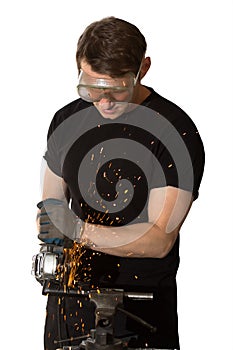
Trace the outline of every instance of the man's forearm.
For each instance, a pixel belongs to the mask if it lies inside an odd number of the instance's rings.
[[[167,255],[174,243],[178,233],[178,231],[174,232],[168,234],[154,224],[150,223],[141,223],[118,227],[108,227],[99,225],[95,225],[86,223],[82,238],[85,243],[85,241],[91,243],[92,249],[98,251],[113,255],[125,257],[134,257],[145,258],[150,257],[157,258],[161,258]]]

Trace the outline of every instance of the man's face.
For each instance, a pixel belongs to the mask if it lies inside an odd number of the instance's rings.
[[[78,88],[79,94],[83,99],[92,102],[99,112],[104,118],[115,119],[124,113],[128,108],[130,102],[133,102],[133,97],[136,83],[134,75],[129,73],[124,76],[115,79],[107,75],[100,74],[93,71],[90,65],[83,61],[81,64],[81,69],[82,71],[80,76]]]

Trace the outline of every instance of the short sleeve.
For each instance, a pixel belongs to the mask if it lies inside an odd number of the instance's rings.
[[[54,173],[60,177],[63,177],[63,173],[62,166],[64,159],[64,149],[70,141],[70,135],[72,135],[73,131],[76,128],[77,124],[76,122],[74,128],[74,121],[71,117],[80,111],[84,110],[90,106],[91,104],[79,99],[73,101],[56,112],[50,124],[47,136],[47,147],[46,151],[44,155],[44,159],[46,160],[49,167]],[[67,122],[70,118],[72,122]]]
[[[158,178],[156,168],[152,173],[150,188],[155,188],[167,186],[171,186],[191,192],[195,200],[198,197],[200,185],[204,169],[205,156],[203,144],[199,133],[191,120],[182,118],[184,119],[177,119],[172,128],[169,128],[169,131],[165,137],[163,137],[163,142],[159,141],[155,150],[154,149],[154,154],[162,170],[164,176],[162,181],[158,181]]]
[[[57,176],[62,177],[61,159],[59,156],[59,148],[57,144],[57,139],[55,130],[57,129],[56,120],[56,113],[50,125],[47,136],[47,147],[46,151],[44,155],[44,159],[46,160],[47,164],[51,171],[53,171]]]

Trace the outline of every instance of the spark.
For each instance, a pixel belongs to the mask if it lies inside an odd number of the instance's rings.
[[[127,256],[129,256],[133,255],[133,252],[129,252],[128,254],[127,252]]]
[[[172,163],[168,165],[168,168],[170,168],[174,165]]]
[[[90,281],[90,275],[89,273],[91,269],[90,266],[83,265],[82,257],[86,251],[83,244],[78,243],[74,241],[73,247],[69,249],[67,248],[64,249],[64,261],[63,265],[59,265],[57,274],[56,279],[62,284],[65,291],[69,288],[74,288],[79,281],[86,282]],[[61,303],[60,299],[58,303]]]
[[[89,188],[88,187],[88,192],[90,192],[92,188],[95,184],[93,181],[90,181]]]
[[[183,132],[182,136],[183,135],[184,137],[187,133],[188,132]]]
[[[96,176],[98,173],[101,165],[100,161],[97,165],[96,172]]]

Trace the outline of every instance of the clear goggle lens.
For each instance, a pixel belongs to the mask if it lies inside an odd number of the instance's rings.
[[[136,83],[135,78],[131,73],[127,74],[123,77],[119,78],[106,79],[102,78],[94,78],[81,71],[79,78],[79,83],[77,89],[79,96],[86,101],[91,102],[99,102],[102,98],[106,98],[112,101],[123,102],[129,102],[131,99],[133,93],[133,89]]]

